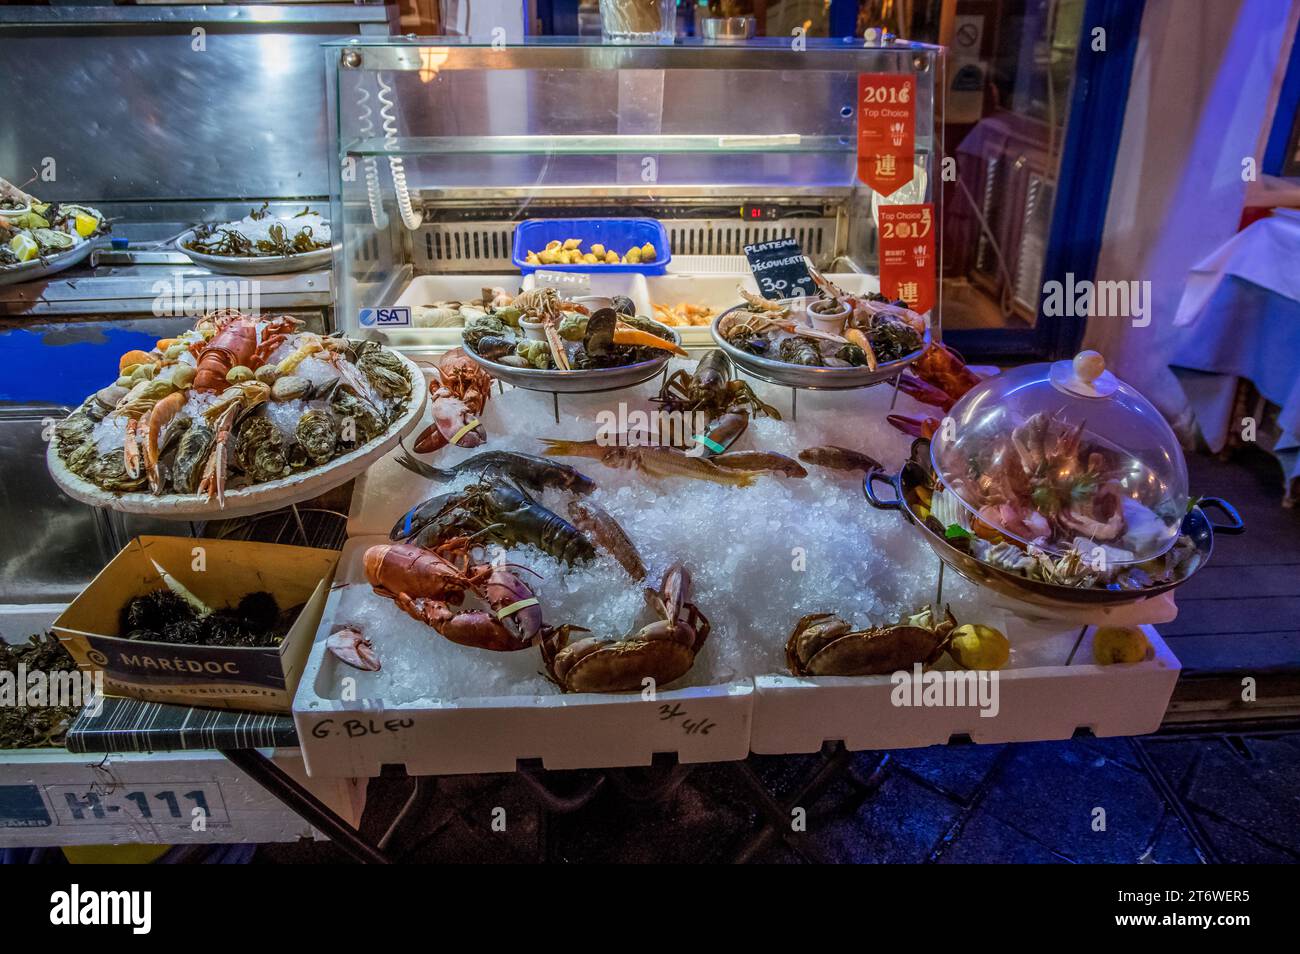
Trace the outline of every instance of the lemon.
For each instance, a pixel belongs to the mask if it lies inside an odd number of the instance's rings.
[[[28,233],[18,233],[11,240],[9,244],[10,249],[21,262],[29,261],[37,257],[39,249],[35,240]]]
[[[1010,643],[1006,636],[992,627],[974,624],[963,624],[955,630],[947,652],[964,669],[985,670],[1001,669],[1009,661]]]
[[[1151,645],[1145,634],[1139,629],[1131,627],[1099,627],[1093,637],[1093,657],[1097,663],[1103,665],[1140,662],[1148,658],[1153,652]]]
[[[97,219],[88,214],[82,213],[77,213],[74,219],[76,231],[78,235],[84,238],[88,237],[93,234],[98,227],[99,223]]]

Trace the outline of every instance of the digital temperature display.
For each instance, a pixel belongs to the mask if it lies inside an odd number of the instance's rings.
[[[778,208],[775,206],[765,206],[747,203],[742,205],[740,210],[741,218],[745,220],[773,220],[778,218]]]

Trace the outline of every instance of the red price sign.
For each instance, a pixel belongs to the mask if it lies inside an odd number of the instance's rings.
[[[913,75],[891,74],[859,74],[858,79],[858,178],[882,195],[890,195],[913,179],[916,83]]]
[[[879,207],[879,269],[881,293],[891,300],[904,300],[912,310],[922,315],[931,310],[935,302],[936,272],[934,213],[932,203],[912,205],[883,205]]]

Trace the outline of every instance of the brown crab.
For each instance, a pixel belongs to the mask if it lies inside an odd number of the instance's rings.
[[[570,643],[568,634],[587,630],[567,624],[544,632],[540,643],[543,659],[550,677],[564,692],[616,692],[642,689],[646,678],[653,679],[655,687],[662,687],[678,679],[690,669],[710,632],[709,622],[693,603],[688,602],[691,576],[682,564],[675,564],[666,571],[659,590],[647,592],[648,603],[660,618],[627,637],[589,636]]]
[[[873,627],[863,630],[852,630],[849,623],[831,613],[810,614],[800,618],[786,645],[787,664],[795,676],[853,676],[885,674],[908,669],[918,662],[928,666],[937,661],[947,646],[957,622],[945,606],[944,618],[935,623],[931,607],[927,608],[895,625]]]

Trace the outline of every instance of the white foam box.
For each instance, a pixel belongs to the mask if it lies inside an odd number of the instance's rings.
[[[214,750],[169,753],[73,754],[60,747],[0,751],[0,847],[36,847],[103,844],[211,844],[284,842],[324,837],[276,798]],[[365,785],[353,778],[308,780],[299,749],[265,750],[280,767],[355,828],[359,823],[365,803]],[[47,631],[65,606],[58,604],[0,606],[0,638],[20,643],[33,633]],[[201,802],[207,807],[206,830],[194,830],[192,812]]]
[[[596,272],[581,277],[590,280],[587,294],[611,297],[622,294],[632,299],[639,314],[654,318],[654,304],[673,306],[689,302],[721,311],[739,303],[738,285],[757,293],[757,286],[743,256],[729,256],[727,271],[686,271],[671,267],[667,275],[647,276],[636,273],[603,274]],[[469,300],[479,297],[484,287],[505,287],[507,291],[526,290],[536,287],[535,275],[416,275],[392,304],[412,307],[447,300]],[[386,332],[390,345],[404,350],[415,349],[439,352],[461,345],[461,328],[414,328]],[[879,291],[878,277],[863,273],[828,273],[827,278],[848,294],[857,294]],[[709,326],[677,328],[685,348],[710,348],[714,346]]]
[[[574,769],[648,765],[657,753],[670,753],[683,763],[740,760],[749,754],[753,684],[749,680],[661,691],[651,700],[638,693],[598,694],[593,693],[457,698],[416,706],[380,706],[364,700],[343,701],[339,685],[348,668],[326,651],[324,641],[335,625],[334,614],[342,594],[337,588],[331,595],[294,702],[294,715],[308,773],[313,777],[376,777],[384,765],[401,765],[412,775],[513,772],[522,759],[540,759],[547,769]],[[364,582],[361,557],[371,545],[387,542],[387,536],[350,539],[341,556],[338,582]],[[382,633],[371,636],[382,647]],[[430,638],[441,638],[431,628]]]
[[[470,301],[480,297],[484,288],[501,287],[512,293],[520,290],[520,277],[516,274],[478,274],[474,275],[415,275],[395,301],[386,304],[411,307],[424,306],[440,301]],[[390,345],[404,351],[413,349],[441,352],[462,345],[462,328],[458,327],[433,328],[387,329],[385,334]]]
[[[953,736],[968,735],[976,744],[1069,739],[1077,729],[1088,729],[1098,736],[1142,735],[1160,727],[1179,675],[1180,663],[1152,626],[1141,627],[1153,648],[1145,662],[1101,666],[1093,663],[1092,640],[1097,628],[1088,626],[1080,640],[1080,628],[1058,629],[1007,616],[985,621],[1004,630],[1013,645],[1012,660],[997,676],[997,715],[982,717],[979,706],[896,706],[891,676],[802,678],[785,675],[757,676],[751,748],[762,755],[817,752],[825,741],[843,741],[849,750],[912,748],[947,743]],[[945,655],[938,671],[956,669]]]
[[[324,837],[284,804],[215,751],[77,755],[60,748],[0,751],[0,847],[28,847],[117,844],[212,844],[285,842]],[[359,824],[365,801],[365,784],[350,778],[307,779],[299,749],[263,750],[285,771],[353,827]],[[206,809],[205,827],[195,831],[192,811],[198,806]]]

